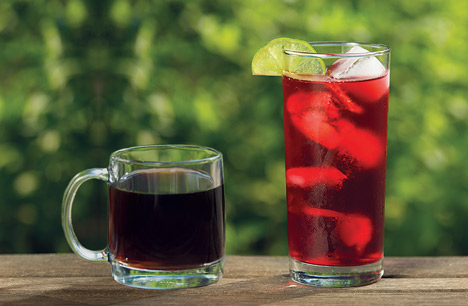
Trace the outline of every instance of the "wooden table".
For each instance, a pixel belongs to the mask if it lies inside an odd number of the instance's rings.
[[[178,290],[146,290],[127,287],[117,283],[110,277],[110,265],[106,263],[87,262],[73,254],[37,254],[35,255],[0,255],[0,305],[153,305],[182,304],[187,305],[257,305],[261,304],[280,305],[405,305],[413,304],[434,305],[468,305],[468,257],[449,257],[385,258],[385,277],[377,283],[361,287],[337,289],[329,289],[300,286],[289,281],[287,257],[275,257],[227,256],[224,278],[217,283],[206,287]]]

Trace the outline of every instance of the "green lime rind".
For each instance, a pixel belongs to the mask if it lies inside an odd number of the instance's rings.
[[[310,53],[316,53],[315,49],[310,44],[305,41],[287,38],[275,38],[262,48],[257,51],[252,60],[252,75],[281,76],[285,70],[293,73],[314,74],[324,74],[326,71],[326,67],[323,60],[306,56],[289,56],[285,58],[283,51],[285,49]]]

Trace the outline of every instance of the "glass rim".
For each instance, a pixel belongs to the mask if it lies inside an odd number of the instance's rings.
[[[130,164],[138,164],[163,166],[165,165],[170,166],[179,165],[196,164],[214,162],[222,158],[222,153],[215,149],[207,147],[194,145],[178,144],[166,144],[164,145],[150,145],[136,146],[120,149],[112,153],[110,159],[117,162]],[[169,161],[157,161],[149,160],[151,161],[131,159],[120,156],[126,152],[145,150],[145,151],[156,150],[161,150],[163,149],[184,150],[188,151],[201,152],[209,152],[213,155],[203,158]]]
[[[349,58],[364,57],[379,56],[388,54],[391,52],[391,48],[385,44],[376,43],[360,42],[338,41],[315,41],[309,43],[312,47],[321,46],[335,46],[333,47],[342,46],[356,46],[378,48],[379,50],[375,51],[371,51],[364,53],[347,53],[325,52],[318,52],[314,53],[305,51],[296,51],[291,49],[283,48],[283,53],[287,55],[295,56],[310,57],[320,58],[324,59],[329,58]]]

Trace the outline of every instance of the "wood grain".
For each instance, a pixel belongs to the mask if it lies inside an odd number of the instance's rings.
[[[468,305],[468,257],[441,257],[389,258],[385,259],[385,274],[383,280],[368,286],[338,289],[315,288],[298,285],[289,281],[288,270],[288,261],[286,257],[242,256],[227,256],[225,272],[222,280],[210,286],[190,289],[165,291],[136,289],[117,284],[110,275],[110,265],[106,263],[96,263],[83,260],[73,254],[42,254],[38,255],[0,255],[0,305],[161,305],[198,305],[202,304],[229,305],[325,305],[361,305],[365,304],[374,305]]]

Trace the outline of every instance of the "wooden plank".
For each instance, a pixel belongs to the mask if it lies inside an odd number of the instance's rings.
[[[435,277],[439,278],[450,277],[468,278],[468,257],[396,257],[391,257],[384,260],[384,266],[385,272],[384,277],[389,278],[400,278],[423,277],[429,278],[430,277]]]
[[[54,305],[80,303],[93,305],[130,302],[136,305],[143,305],[147,303],[191,303],[207,301],[214,304],[252,304],[283,303],[299,304],[309,301],[324,301],[332,302],[344,301],[348,304],[352,301],[360,302],[367,301],[374,305],[376,301],[389,304],[406,304],[412,301],[418,302],[429,301],[444,305],[457,305],[456,301],[467,304],[468,300],[468,283],[466,279],[454,278],[432,279],[385,279],[373,285],[355,288],[329,289],[306,287],[291,284],[287,278],[279,277],[252,279],[224,279],[217,283],[210,286],[184,290],[164,291],[135,289],[120,285],[107,279],[92,277],[76,277],[69,280],[62,278],[36,278],[0,278],[0,283],[9,285],[2,285],[0,291],[0,302],[14,301],[26,304],[30,301],[47,301],[47,305]]]
[[[110,265],[105,262],[92,262],[82,259],[74,254],[29,254],[27,255],[0,255],[0,276],[21,277],[57,277],[64,276],[68,277],[87,276],[110,276]]]
[[[67,277],[84,276],[108,276],[110,272],[110,265],[103,262],[91,262],[84,260],[73,254],[29,254],[27,255],[0,255],[0,276],[7,275],[12,277],[33,276],[56,276],[67,275]],[[443,278],[447,277],[456,278],[468,278],[468,257],[390,257],[385,259],[384,265],[385,271],[384,278],[399,278],[432,277]],[[226,260],[225,277],[235,277],[241,275],[246,278],[275,274],[288,274],[288,257],[260,256],[228,256]]]
[[[306,303],[312,305],[335,304],[361,305],[365,303],[385,305],[408,304],[412,303],[442,305],[468,305],[468,257],[407,258],[388,258],[385,263],[387,277],[375,284],[361,287],[336,289],[316,288],[298,285],[289,281],[287,261],[286,257],[227,256],[225,277],[219,282],[209,286],[182,290],[173,290],[165,291],[136,289],[121,285],[112,280],[110,273],[110,265],[106,263],[96,263],[83,260],[73,254],[65,254],[57,255],[0,255],[0,304],[31,305],[109,305],[185,304],[254,305],[262,304],[281,305],[297,305]]]

